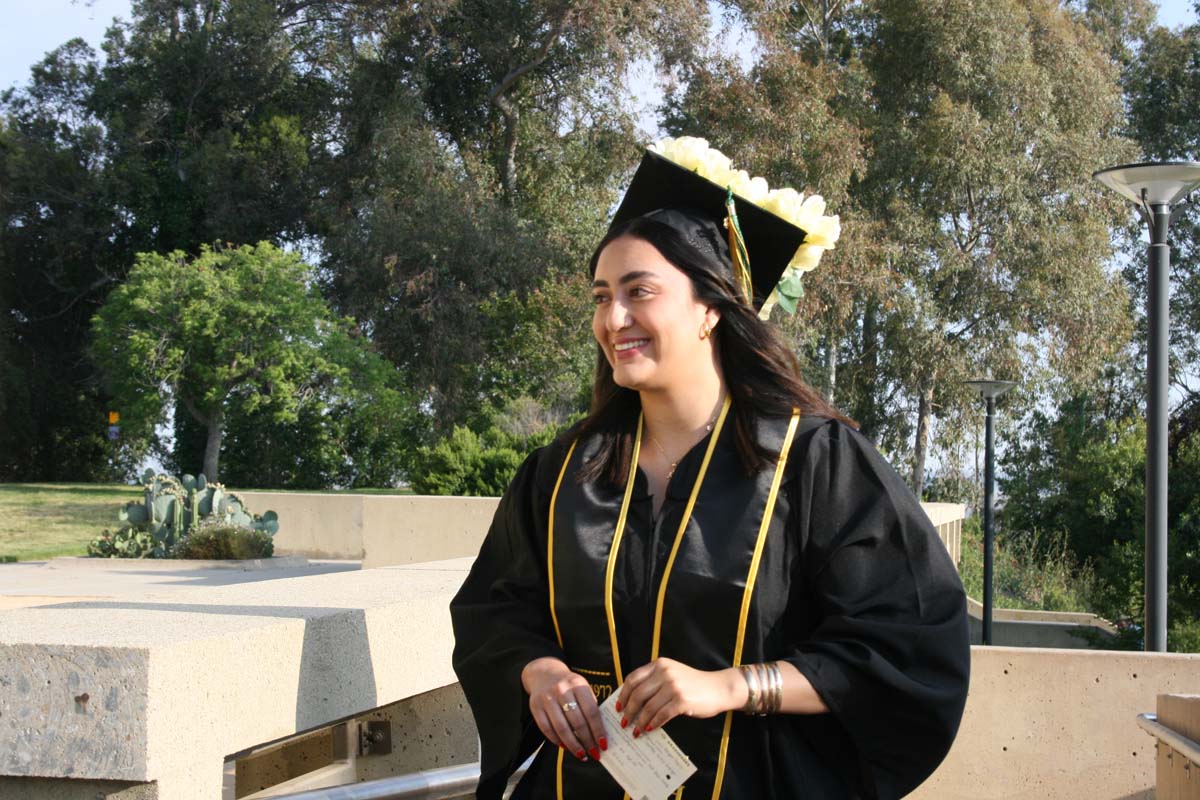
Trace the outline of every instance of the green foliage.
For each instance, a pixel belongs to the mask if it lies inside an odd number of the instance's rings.
[[[481,434],[462,426],[455,426],[449,435],[431,447],[422,448],[413,472],[412,487],[418,494],[475,496],[501,496],[523,461],[531,451],[552,441],[561,428],[552,424],[543,425],[531,432],[529,427],[513,426],[513,415],[500,412],[487,419],[487,427]],[[518,402],[509,406],[509,411],[528,407],[528,402]]]
[[[267,532],[222,524],[203,524],[173,547],[170,552],[170,558],[212,560],[270,558],[273,554],[273,540]]]
[[[88,546],[89,555],[100,557],[166,557],[198,530],[218,526],[232,527],[270,537],[279,530],[278,515],[272,510],[260,515],[251,513],[240,496],[227,491],[220,483],[209,483],[203,473],[197,477],[185,475],[179,480],[167,475],[157,475],[150,469],[143,476],[144,500],[125,505],[117,516],[124,525],[115,533],[105,532]]]
[[[1033,414],[1025,439],[1009,448],[1004,457],[1001,486],[1008,500],[999,519],[1007,537],[1029,536],[1028,531],[1060,530],[1075,559],[1091,565],[1097,581],[1088,592],[1089,610],[1116,621],[1129,620],[1129,641],[1139,644],[1144,605],[1145,422],[1139,417],[1109,417],[1109,403],[1099,394],[1073,398],[1063,404],[1057,416]],[[1191,621],[1200,617],[1200,478],[1200,437],[1177,426],[1169,459],[1170,481],[1168,503],[1168,621],[1183,639],[1177,644],[1168,632],[1168,647],[1178,650],[1191,640]]]
[[[1028,536],[997,535],[994,550],[994,595],[996,607],[1004,608],[1057,611],[1095,612],[1093,605],[1095,595],[1100,591],[1100,584],[1091,566],[1079,564],[1061,535],[1036,534]],[[968,595],[982,602],[983,594],[983,534],[981,517],[973,514],[963,525],[960,575]]]
[[[294,426],[305,400],[322,410],[367,399],[377,399],[380,407],[395,413],[404,412],[391,370],[379,362],[363,339],[353,335],[352,321],[335,318],[313,287],[310,270],[299,257],[264,242],[252,247],[202,249],[199,258],[189,259],[179,251],[166,256],[141,253],[127,281],[113,292],[93,321],[93,357],[103,369],[111,392],[125,410],[123,420],[129,438],[150,438],[155,425],[163,423],[168,403],[175,400],[207,430],[207,443],[202,466],[205,473],[216,475],[221,441],[230,410]]]

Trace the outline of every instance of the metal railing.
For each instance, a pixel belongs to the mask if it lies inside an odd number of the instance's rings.
[[[480,762],[421,771],[376,780],[274,796],[271,800],[449,800],[473,795],[480,777]],[[528,768],[532,761],[532,756],[509,779],[506,797]]]
[[[1170,728],[1163,725],[1157,721],[1157,715],[1148,713],[1138,714],[1138,724],[1141,728],[1159,741],[1168,745],[1193,763],[1200,764],[1200,744]]]

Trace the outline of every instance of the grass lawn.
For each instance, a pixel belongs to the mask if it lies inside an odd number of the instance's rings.
[[[86,555],[86,545],[105,528],[116,529],[119,525],[117,514],[124,503],[142,498],[141,487],[97,484],[0,484],[0,561],[39,560],[57,556]]]
[[[0,484],[0,561],[17,561],[40,560],[60,556],[86,555],[86,545],[105,528],[115,530],[120,524],[116,515],[125,503],[139,500],[144,496],[139,486],[92,484]],[[409,489],[359,489],[352,493],[387,494],[412,494]]]

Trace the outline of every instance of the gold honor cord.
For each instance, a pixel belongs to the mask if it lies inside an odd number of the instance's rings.
[[[556,613],[554,594],[555,590],[553,548],[555,512],[557,496],[578,440],[572,442],[559,473],[551,499],[549,511],[547,542],[547,570],[549,594],[549,605],[552,619],[560,649],[565,647]],[[556,772],[557,800],[563,800],[563,782],[562,771],[564,752],[564,748],[560,747],[557,757]]]
[[[799,422],[799,411],[795,411],[790,421],[776,467],[749,569],[739,617],[738,629],[732,666],[736,667],[740,666],[749,611],[760,562],[789,451]],[[717,771],[712,794],[712,800],[718,800],[722,787],[733,712],[731,709],[726,715],[720,746]]]
[[[636,476],[643,430],[643,415],[639,414],[637,429],[625,491],[608,557],[605,582],[605,605],[616,683],[618,689],[623,683],[623,674],[620,660],[612,598],[613,584],[618,550],[625,527]]]
[[[719,436],[731,405],[731,399],[727,394],[714,427],[697,477],[693,486],[673,543],[659,588],[654,622],[651,653],[650,657],[652,661],[658,657],[662,617],[666,591],[670,575],[687,526],[693,511],[696,500]]]
[[[559,647],[564,649],[564,642],[556,613],[555,598],[554,564],[553,553],[555,512],[557,496],[577,442],[573,441],[564,460],[558,476],[550,502],[547,541],[547,570],[549,594],[549,607]]]

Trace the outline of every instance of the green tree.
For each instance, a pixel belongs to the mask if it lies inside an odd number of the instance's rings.
[[[109,447],[104,439],[106,402],[83,350],[89,320],[112,285],[122,277],[132,253],[126,250],[125,227],[104,170],[103,124],[86,106],[97,76],[95,53],[80,40],[71,40],[34,66],[26,89],[0,92],[0,213],[4,223],[0,239],[0,351],[4,351],[0,395],[5,414],[0,447],[0,480],[101,480],[109,477]]]
[[[93,321],[94,357],[104,372],[110,390],[125,410],[124,425],[132,438],[149,438],[156,426],[163,423],[168,402],[175,401],[204,427],[206,436],[202,472],[217,481],[222,439],[232,411],[268,414],[275,422],[296,424],[305,401],[323,392],[350,397],[351,368],[366,366],[379,378],[373,390],[389,396],[385,408],[397,408],[384,379],[386,375],[364,351],[366,343],[351,338],[352,321],[335,318],[313,286],[311,271],[299,256],[262,243],[234,248],[203,249],[195,260],[178,251],[167,255],[141,254],[125,283],[113,291]]]
[[[344,75],[347,100],[333,130],[338,154],[328,165],[328,193],[323,204],[328,293],[341,312],[353,315],[403,371],[429,411],[430,440],[517,395],[529,384],[562,385],[561,366],[533,356],[511,337],[517,305],[542,314],[568,312],[567,306],[540,307],[537,293],[559,296],[558,287],[580,275],[642,142],[627,101],[626,69],[635,59],[644,58],[664,71],[696,59],[704,44],[707,7],[683,0],[578,2],[469,2],[397,5],[370,48],[356,48]],[[578,320],[563,318],[546,327],[575,330]]]

